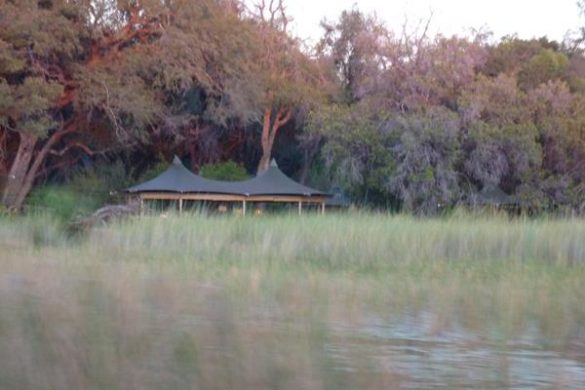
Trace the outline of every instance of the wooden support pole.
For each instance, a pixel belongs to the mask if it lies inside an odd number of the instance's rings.
[[[183,210],[183,198],[181,198],[183,197],[179,198],[179,214],[182,214]]]
[[[325,215],[326,206],[324,202],[322,203],[321,204],[321,211],[322,215]]]
[[[246,200],[243,200],[242,202],[243,212],[244,217],[246,214]]]
[[[143,216],[144,214],[144,199],[141,193],[140,198],[140,215]]]
[[[302,213],[302,201],[299,201],[298,204],[298,214],[301,215]]]

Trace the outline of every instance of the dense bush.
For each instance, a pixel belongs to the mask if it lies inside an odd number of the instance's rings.
[[[200,172],[201,176],[206,178],[218,180],[233,181],[238,181],[247,179],[249,177],[246,171],[243,167],[232,161],[228,161],[222,163],[212,164],[208,164],[201,167]]]
[[[27,199],[27,206],[30,211],[50,212],[62,220],[68,220],[78,215],[88,214],[107,203],[114,203],[123,202],[125,197],[123,190],[133,184],[133,180],[121,161],[114,162],[104,162],[85,169],[74,172],[65,183],[47,185],[36,188]]]
[[[78,213],[85,213],[90,211],[98,205],[96,198],[91,196],[85,196],[77,191],[70,185],[65,186],[55,185],[46,185],[35,189],[28,198],[27,205],[27,211],[35,213],[39,212],[42,213],[47,212],[61,220],[68,220]]]

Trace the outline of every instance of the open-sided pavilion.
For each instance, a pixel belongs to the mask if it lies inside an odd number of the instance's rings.
[[[315,205],[320,207],[321,213],[325,212],[326,202],[330,198],[330,194],[305,186],[292,180],[281,171],[274,160],[266,171],[249,180],[232,182],[213,180],[207,179],[193,173],[186,168],[179,158],[175,157],[170,167],[154,179],[127,189],[128,193],[136,195],[140,198],[141,210],[144,210],[144,201],[177,201],[179,206],[179,212],[183,211],[184,201],[195,201],[237,203],[242,204],[242,213],[246,214],[247,205],[251,203],[293,203],[298,205],[298,213],[302,213],[303,205]]]

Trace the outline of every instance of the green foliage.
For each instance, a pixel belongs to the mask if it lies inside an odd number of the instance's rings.
[[[48,213],[62,221],[68,221],[77,214],[89,211],[95,206],[93,199],[85,197],[81,197],[77,191],[67,186],[50,185],[35,188],[28,197],[26,205],[27,211],[31,213],[37,213],[41,212]]]
[[[66,185],[81,195],[89,197],[93,199],[92,203],[97,207],[99,207],[112,200],[117,201],[124,201],[124,196],[122,191],[133,184],[132,173],[127,168],[121,159],[113,162],[103,161],[95,164],[88,168],[75,172],[68,181]]]
[[[433,214],[450,207],[460,199],[461,195],[456,164],[459,158],[458,119],[455,113],[441,109],[436,109],[426,113],[407,115],[399,118],[397,131],[401,134],[401,143],[392,151],[398,164],[395,174],[387,180],[388,186],[401,201],[405,209],[422,214]]]
[[[389,130],[390,118],[383,119],[367,104],[350,107],[343,105],[333,105],[311,114],[308,125],[311,132],[323,136],[326,142],[322,153],[327,166],[335,183],[349,190],[353,197],[364,202],[372,200],[370,195],[385,194],[385,181],[392,173],[395,167],[395,162],[392,155],[388,152],[398,140],[398,135]]]
[[[200,171],[200,175],[206,178],[218,180],[231,181],[238,181],[245,180],[249,178],[249,176],[246,171],[245,168],[233,161],[227,161],[227,162],[212,164],[208,164],[201,167]]]
[[[111,123],[115,131],[116,136],[120,139],[126,139],[130,138],[146,140],[149,135],[144,130],[148,125],[163,115],[164,107],[158,95],[159,91],[152,87],[147,77],[140,77],[146,72],[144,62],[148,60],[149,53],[144,52],[129,54],[114,64],[108,62],[100,65],[81,70],[78,75],[79,87],[79,95],[78,103],[81,109],[88,111],[94,109],[100,110]]]
[[[565,75],[565,73],[569,64],[569,58],[563,53],[556,52],[550,49],[544,49],[527,61],[520,71],[518,77],[519,84],[524,90],[534,88],[548,81],[557,79]]]
[[[0,114],[0,118],[5,124],[9,120],[13,121],[19,129],[28,134],[43,138],[50,129],[56,125],[49,111],[57,99],[63,91],[63,87],[57,83],[51,82],[39,77],[27,77],[22,84],[12,85],[8,84],[0,77]]]
[[[63,221],[67,221],[77,216],[90,213],[110,201],[122,202],[125,200],[122,191],[130,186],[133,182],[122,161],[116,161],[112,163],[103,162],[92,167],[74,172],[64,184],[53,184],[40,187],[33,190],[27,201],[27,208],[31,211],[45,211],[51,213]]]
[[[494,78],[487,77],[483,75],[479,75],[475,81],[469,85],[462,91],[458,102],[459,108],[464,120],[468,123],[478,120],[489,122],[499,126],[511,123],[525,123],[531,120],[531,108],[526,100],[526,94],[519,89],[516,77],[503,74],[501,74]]]
[[[55,126],[55,113],[53,109],[64,90],[63,80],[56,81],[57,77],[46,77],[51,71],[46,71],[52,64],[57,68],[61,68],[60,60],[66,63],[74,60],[74,56],[79,53],[80,41],[83,37],[79,24],[61,11],[62,7],[56,5],[50,8],[44,8],[34,1],[12,2],[0,4],[0,18],[2,22],[0,33],[0,122],[7,123],[14,129],[42,138]],[[46,74],[43,74],[42,67],[45,67]]]
[[[356,104],[349,109],[337,105],[330,111],[323,111],[310,117],[311,129],[326,137],[326,144],[323,150],[323,155],[336,184],[342,185],[357,199],[393,207],[392,203],[400,202],[405,209],[426,213],[434,213],[440,208],[448,207],[460,198],[457,174],[455,166],[459,158],[458,119],[456,114],[447,110],[436,109],[425,113],[415,113],[408,115],[397,115],[384,117],[369,105]]]
[[[478,36],[474,41],[441,38],[408,42],[417,48],[411,52],[403,42],[354,40],[369,29],[362,14],[356,12],[343,14],[337,25],[326,25],[325,36],[319,47],[334,61],[331,65],[341,75],[339,85],[346,91],[337,97],[348,105],[327,107],[309,118],[308,129],[324,137],[322,156],[330,170],[333,181],[344,186],[357,198],[373,200],[366,195],[371,191],[380,194],[383,199],[399,201],[404,209],[433,214],[438,207],[449,207],[487,185],[497,186],[526,200],[524,205],[578,204],[573,194],[577,182],[569,172],[579,171],[572,157],[585,162],[585,153],[581,153],[584,137],[568,129],[583,128],[580,94],[575,93],[574,83],[582,74],[577,67],[581,57],[563,52],[562,45],[543,39],[526,41],[511,36],[492,46]],[[369,50],[376,52],[375,60],[392,65],[386,73],[380,66],[365,71]],[[347,99],[348,88],[360,92],[359,98]],[[385,35],[382,29],[371,33],[369,37]],[[571,82],[571,91],[564,80]]]
[[[486,63],[483,69],[484,73],[491,77],[495,77],[501,74],[516,74],[522,66],[531,58],[539,53],[543,48],[541,42],[534,40],[522,40],[515,36],[506,36],[499,43],[490,47],[490,54]]]
[[[26,62],[23,58],[14,55],[14,54],[10,49],[11,45],[0,38],[0,74],[6,74],[8,75],[17,73],[21,71],[26,66]]]
[[[167,169],[170,163],[165,160],[161,158],[161,159],[156,162],[156,164],[151,167],[141,174],[132,184],[136,184],[153,179],[159,175]]]

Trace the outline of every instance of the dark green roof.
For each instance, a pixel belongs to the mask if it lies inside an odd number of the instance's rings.
[[[315,196],[327,196],[328,194],[323,192],[303,185],[294,181],[284,174],[278,167],[273,159],[270,167],[265,171],[253,178],[242,182],[233,182],[229,183],[232,189],[239,194],[252,195],[279,195],[283,196],[290,195]]]
[[[131,187],[127,191],[131,193],[150,192],[200,193],[242,195],[246,196],[257,195],[275,195],[284,196],[288,195],[299,196],[328,196],[328,194],[305,186],[290,179],[279,169],[274,160],[266,171],[252,179],[236,182],[229,182],[206,179],[189,171],[183,164],[179,158],[175,157],[171,166],[156,178],[141,184]]]
[[[155,178],[144,183],[131,187],[127,191],[132,193],[147,192],[166,192],[189,193],[222,193],[223,187],[221,182],[210,180],[194,174],[186,168],[179,158],[175,156],[173,162],[169,168]]]

